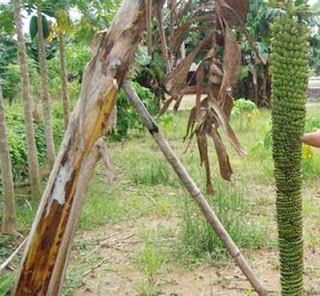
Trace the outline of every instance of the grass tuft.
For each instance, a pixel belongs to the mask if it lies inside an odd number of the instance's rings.
[[[216,192],[214,196],[208,196],[208,201],[233,239],[239,247],[257,249],[261,247],[265,244],[265,231],[262,227],[246,218],[245,203],[243,196],[243,190],[235,191],[225,183],[217,183],[215,188]],[[226,252],[221,242],[213,230],[210,224],[205,220],[203,216],[189,197],[185,199],[185,207],[182,220],[179,249],[178,254],[182,257],[185,255],[193,261],[200,259],[210,259],[211,263],[219,265],[221,260],[225,262],[225,258]]]

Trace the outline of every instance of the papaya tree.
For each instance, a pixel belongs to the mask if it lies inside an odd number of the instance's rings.
[[[70,111],[70,107],[68,91],[68,80],[67,63],[65,49],[65,42],[66,36],[72,31],[71,20],[68,11],[68,6],[65,1],[61,1],[63,5],[62,6],[58,0],[55,4],[57,11],[55,15],[56,16],[57,24],[56,28],[58,36],[59,48],[60,61],[61,75],[61,79],[62,85],[61,89],[64,113],[64,117],[65,127],[67,128],[69,121]]]
[[[45,126],[45,131],[47,162],[50,168],[52,168],[54,162],[55,156],[55,150],[53,136],[51,113],[51,102],[49,94],[48,76],[47,71],[46,52],[45,39],[49,37],[50,32],[50,28],[49,23],[42,11],[43,4],[41,0],[38,0],[36,3],[37,16],[33,16],[30,22],[30,32],[31,38],[37,37],[38,41],[38,55],[40,72],[41,84],[41,95],[44,118]]]
[[[4,202],[4,208],[2,226],[2,232],[8,234],[16,234],[16,217],[15,210],[14,189],[14,185],[13,180],[11,159],[9,149],[8,139],[7,135],[5,118],[3,102],[2,87],[0,83],[0,160],[2,181]]]
[[[61,92],[63,105],[64,115],[64,119],[65,127],[67,128],[69,122],[70,112],[70,107],[68,89],[68,73],[67,69],[66,48],[66,37],[71,35],[73,31],[73,26],[69,11],[71,5],[70,1],[66,1],[46,1],[46,13],[55,18],[56,22],[52,28],[51,34],[51,38],[55,37],[58,39],[59,49],[60,66],[61,78]]]
[[[308,79],[308,56],[309,52],[308,39],[308,28],[305,21],[307,10],[305,1],[287,1],[280,3],[283,14],[274,21],[273,28],[273,37],[271,62],[272,84],[272,121],[274,172],[277,190],[276,203],[281,276],[282,296],[295,296],[304,295],[303,278],[303,222],[301,189],[302,177],[301,171],[302,139],[304,128],[306,112],[306,94]]]
[[[41,194],[41,183],[39,169],[39,165],[37,156],[37,152],[33,122],[32,109],[32,105],[30,93],[30,83],[29,78],[27,56],[24,38],[23,33],[23,27],[20,9],[20,0],[13,0],[12,2],[13,6],[15,23],[16,27],[18,48],[19,61],[21,81],[21,96],[24,107],[24,117],[26,129],[26,134],[28,153],[28,160],[29,176],[31,187],[33,197],[40,198]]]

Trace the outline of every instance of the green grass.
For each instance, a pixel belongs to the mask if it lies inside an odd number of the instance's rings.
[[[142,248],[135,255],[137,267],[143,275],[136,283],[136,292],[140,295],[156,295],[161,292],[161,279],[168,265],[175,264],[190,268],[204,262],[209,262],[218,266],[232,263],[223,247],[170,167],[149,134],[139,137],[131,137],[125,142],[110,144],[111,154],[116,167],[116,179],[112,186],[108,183],[104,166],[99,165],[87,193],[78,228],[79,233],[85,230],[95,231],[97,227],[110,224],[125,223],[136,224],[140,221],[171,221],[167,225],[159,227],[150,234],[148,230],[151,226],[142,224],[148,235],[141,234]],[[248,152],[248,156],[244,158],[238,156],[229,144],[226,144],[234,172],[232,185],[220,179],[217,160],[212,141],[209,145],[213,184],[217,192],[214,197],[207,197],[211,205],[241,249],[257,249],[265,247],[276,248],[276,229],[274,215],[273,165],[270,140],[267,135],[270,130],[270,112],[262,109],[258,117],[240,132],[239,122],[233,119],[231,123],[242,144]],[[191,144],[187,153],[185,153],[186,143],[182,143],[189,114],[184,112],[159,122],[171,144],[200,188],[205,191],[205,171],[199,164],[199,156],[196,146]],[[306,247],[314,248],[319,242],[317,233],[311,234],[313,227],[320,228],[320,217],[317,211],[317,199],[312,200],[308,190],[305,194],[307,200],[304,208],[305,216],[313,222],[306,225]],[[27,196],[17,195],[17,211],[19,231],[26,234],[30,227],[38,205]],[[312,158],[303,162],[304,187],[315,188],[320,171],[320,151],[313,149]],[[68,271],[64,295],[71,295],[82,283],[81,272],[82,264],[73,261]],[[1,237],[1,261],[12,252],[15,246],[8,243],[7,238]],[[84,255],[94,247],[85,243],[75,246],[76,252]],[[308,108],[308,117],[319,117],[320,107]],[[222,130],[221,135],[225,138]]]
[[[246,205],[244,199],[243,191],[240,189],[233,191],[232,187],[219,182],[216,186],[215,196],[207,196],[207,200],[232,238],[240,248],[246,248],[257,249],[267,244],[265,240],[267,234],[266,231],[267,228],[250,219],[250,215],[246,211]],[[209,260],[212,264],[217,265],[223,263],[229,263],[226,259],[226,252],[220,240],[213,230],[210,224],[206,221],[201,213],[189,197],[186,197],[181,229],[180,246],[178,250],[178,255],[185,264],[187,262],[185,258],[195,262],[199,259]]]

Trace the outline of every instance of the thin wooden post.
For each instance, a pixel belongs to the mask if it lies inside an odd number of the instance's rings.
[[[124,82],[123,88],[131,102],[132,102],[139,116],[149,131],[170,164],[193,198],[195,200],[201,211],[216,233],[226,248],[258,294],[262,296],[266,296],[269,295],[268,291],[263,285],[245,259],[241,252],[224,227],[210,206],[199,188],[195,183],[179,159],[175,154],[167,140],[164,137],[160,130],[134,90],[129,84],[128,82]]]

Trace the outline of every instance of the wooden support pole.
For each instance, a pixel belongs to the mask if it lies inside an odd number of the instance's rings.
[[[145,107],[136,93],[128,82],[124,82],[123,88],[131,102],[132,102],[139,116],[149,131],[170,164],[193,198],[195,200],[201,211],[216,233],[226,248],[258,294],[262,296],[266,296],[269,295],[268,291],[263,285],[245,259],[241,252],[224,227],[208,203],[204,196],[172,149],[170,145],[161,132],[148,111]]]

